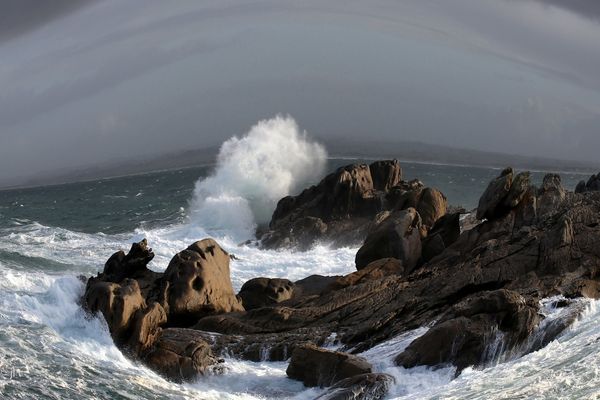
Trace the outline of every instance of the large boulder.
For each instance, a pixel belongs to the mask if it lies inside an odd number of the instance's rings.
[[[401,261],[406,271],[409,272],[415,268],[421,256],[421,221],[418,213],[413,207],[409,209],[395,212],[393,213],[368,234],[362,246],[358,251],[355,258],[356,267],[359,271],[373,261],[383,258],[395,258]]]
[[[336,290],[350,286],[354,286],[367,281],[380,279],[386,276],[395,275],[402,275],[404,272],[404,266],[400,260],[393,258],[381,258],[370,263],[365,267],[355,272],[339,278],[328,287],[331,289]]]
[[[560,204],[565,200],[566,192],[562,185],[560,176],[557,174],[547,174],[543,179],[542,185],[538,191],[537,202],[537,210],[538,218],[541,216],[550,215],[554,214],[557,210]]]
[[[372,372],[372,366],[364,359],[350,354],[326,350],[311,344],[307,344],[295,348],[292,354],[291,360],[286,372],[289,378],[301,381],[308,387],[327,387],[343,379]]]
[[[244,284],[237,296],[241,298],[243,305],[246,310],[270,306],[292,298],[294,291],[294,283],[286,279],[273,279],[261,277],[252,279]]]
[[[167,291],[166,298],[170,323],[182,326],[191,325],[200,318],[207,315],[237,311],[243,311],[243,307],[233,290],[230,277],[230,256],[214,239],[205,239],[194,243],[185,250],[175,255],[169,264],[162,279],[166,283]]]
[[[446,197],[438,190],[433,188],[425,188],[422,192],[416,208],[421,218],[423,225],[428,229],[433,227],[438,220],[446,214],[448,205]]]
[[[369,165],[369,169],[373,184],[374,190],[384,191],[384,192],[399,184],[402,180],[402,170],[398,161],[396,160],[385,160],[383,161],[377,161]]]

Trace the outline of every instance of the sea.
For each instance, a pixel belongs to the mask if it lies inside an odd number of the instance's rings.
[[[350,157],[331,159],[317,147],[311,149],[295,146],[261,151],[251,146],[264,146],[264,141],[244,141],[243,137],[224,143],[217,164],[75,183],[0,191],[0,399],[313,399],[325,390],[305,388],[302,383],[286,378],[286,362],[250,362],[227,358],[224,375],[205,376],[192,383],[174,384],[122,354],[113,343],[102,317],[85,315],[78,303],[84,289],[84,278],[100,272],[109,256],[119,249],[127,250],[132,242],[146,237],[157,255],[148,267],[163,272],[173,255],[197,240],[212,236],[236,258],[231,265],[231,281],[236,292],[246,280],[260,276],[300,279],[312,274],[337,275],[353,272],[356,248],[333,248],[324,243],[306,252],[261,250],[253,244],[240,244],[252,238],[252,229],[271,213],[279,196],[297,192],[339,166],[356,162],[371,162]],[[388,399],[600,399],[600,309],[595,301],[586,301],[583,316],[570,328],[543,349],[516,359],[505,358],[484,368],[467,368],[456,379],[453,367],[404,369],[393,365],[393,357],[428,328],[423,327],[387,341],[363,353],[377,371],[392,374],[396,381],[389,391]],[[432,164],[402,161],[404,179],[416,178],[446,194],[450,204],[472,209],[490,180],[499,174],[499,168]],[[572,190],[585,175],[562,172],[563,185]],[[318,157],[303,159],[302,151],[316,151]],[[539,184],[545,172],[533,172],[533,180]]]

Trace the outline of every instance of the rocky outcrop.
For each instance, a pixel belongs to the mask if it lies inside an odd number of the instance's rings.
[[[532,185],[527,174],[506,170],[488,186],[480,201],[478,212],[484,221],[460,232],[460,214],[433,213],[433,226],[424,226],[418,207],[425,197],[430,204],[444,204],[436,194],[422,195],[425,189],[416,182],[395,184],[394,164],[382,163],[372,169],[362,168],[341,173],[347,208],[362,209],[355,194],[372,185],[374,191],[389,189],[383,203],[406,208],[378,211],[371,220],[369,234],[357,256],[357,271],[342,277],[312,276],[293,283],[287,280],[260,278],[247,282],[236,298],[229,279],[229,255],[213,240],[198,241],[175,257],[164,274],[149,271],[144,264],[152,256],[144,241],[132,248],[132,255],[115,256],[104,272],[88,281],[83,302],[88,309],[103,315],[118,346],[171,379],[182,380],[222,370],[218,357],[224,355],[257,361],[290,361],[289,375],[310,385],[334,385],[322,398],[346,398],[357,391],[379,399],[391,381],[386,375],[370,375],[371,367],[352,356],[377,344],[420,327],[431,326],[427,332],[394,355],[397,364],[404,367],[454,365],[458,371],[472,365],[483,366],[498,354],[490,354],[490,343],[497,343],[497,348],[520,355],[539,348],[555,338],[576,319],[582,308],[569,308],[580,297],[600,298],[600,192],[573,193],[564,190],[557,175],[547,174],[540,189]],[[314,188],[296,198],[281,201],[281,219],[324,202],[322,191]],[[558,321],[545,318],[540,305],[545,298],[562,295],[570,312]],[[333,352],[316,346],[327,346],[333,339],[339,351]]]
[[[203,316],[243,310],[241,303],[233,292],[229,272],[230,256],[213,239],[206,239],[193,244],[173,258],[164,274],[151,271],[146,265],[155,257],[145,240],[133,244],[128,254],[120,251],[109,258],[102,273],[88,280],[82,303],[87,310],[93,313],[101,313],[116,344],[128,354],[143,361],[155,370],[169,378],[177,381],[188,380],[207,372],[219,360],[212,356],[210,345],[201,337],[194,336],[190,331],[164,327],[192,325]]]
[[[333,241],[338,243],[359,241],[364,238],[363,233],[373,216],[384,208],[385,194],[400,182],[403,174],[397,160],[379,161],[370,165],[358,164],[342,167],[326,177],[318,184],[307,189],[297,196],[287,196],[279,201],[269,224],[270,230],[261,237],[262,245],[267,248],[292,247],[307,249],[317,240]]]
[[[578,183],[575,189],[575,193],[581,193],[595,191],[600,191],[600,173],[595,175],[591,175],[587,182],[583,180]]]
[[[326,350],[310,344],[296,347],[293,352],[286,373],[290,378],[302,381],[306,387],[327,387],[341,380],[363,374],[372,373],[372,366],[364,359],[359,357],[344,353]]]

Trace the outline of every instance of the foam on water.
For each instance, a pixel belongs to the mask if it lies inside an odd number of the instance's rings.
[[[301,131],[295,121],[290,117],[277,116],[271,119],[260,121],[242,138],[234,137],[224,142],[220,149],[214,174],[197,182],[194,191],[194,196],[190,204],[189,217],[191,225],[202,226],[210,231],[225,231],[236,239],[241,240],[251,237],[257,223],[264,223],[268,222],[278,200],[294,191],[304,187],[306,183],[319,179],[324,173],[327,157],[324,147],[309,140],[306,133]]]

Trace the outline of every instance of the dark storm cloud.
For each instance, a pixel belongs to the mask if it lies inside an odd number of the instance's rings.
[[[98,0],[2,0],[0,3],[0,41],[22,34],[40,27],[53,20],[76,10],[85,5]]]
[[[58,170],[216,145],[232,135],[244,133],[255,121],[281,113],[289,113],[314,136],[408,140],[530,155],[595,160],[600,141],[600,24],[590,16],[593,8],[562,8],[541,0],[404,0],[400,2],[388,0],[300,0],[290,1],[194,0],[162,1],[105,0],[81,2],[39,1],[24,18],[12,18],[11,37],[0,44],[0,184]],[[20,4],[21,15],[33,2],[16,0],[5,4]]]
[[[600,20],[600,1],[596,0],[536,0],[545,4],[562,8],[576,13],[587,18],[595,19],[596,20]]]

